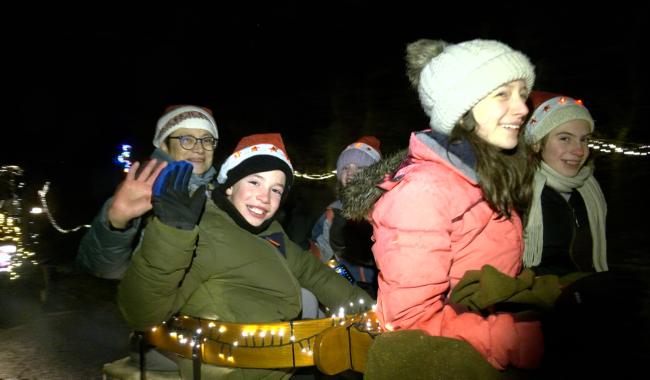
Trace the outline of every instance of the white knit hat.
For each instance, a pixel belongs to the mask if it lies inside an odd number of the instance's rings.
[[[524,80],[529,90],[533,87],[535,77],[534,68],[527,57],[523,54],[498,41],[477,39],[456,44],[447,45],[442,52],[430,60],[421,71],[418,90],[422,106],[430,119],[430,126],[437,131],[449,135],[456,124],[464,114],[492,91],[502,85],[515,80]]]
[[[591,133],[594,131],[594,121],[591,115],[581,100],[577,100],[570,97],[543,91],[532,91],[530,98],[533,108],[532,115],[526,125],[525,132],[525,136],[528,142],[533,144],[538,142],[554,129],[572,120],[584,120],[589,124]]]
[[[216,123],[210,110],[206,108],[190,105],[184,105],[182,106],[172,106],[167,108],[166,113],[161,116],[157,123],[156,130],[153,141],[153,145],[158,148],[165,139],[175,131],[182,128],[197,129],[207,130],[214,138],[218,139],[218,132]]]

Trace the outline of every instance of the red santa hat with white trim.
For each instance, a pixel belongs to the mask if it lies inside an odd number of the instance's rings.
[[[220,169],[217,179],[218,183],[226,189],[247,175],[274,170],[281,170],[285,173],[286,177],[285,189],[289,189],[293,181],[293,169],[285,148],[281,135],[278,133],[269,133],[265,134],[256,134],[243,137],[239,142],[234,151],[226,160]]]

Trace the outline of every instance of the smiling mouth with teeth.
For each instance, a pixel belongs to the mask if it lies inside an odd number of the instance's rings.
[[[265,215],[266,211],[262,209],[252,206],[248,206],[248,210],[257,215],[261,216]]]

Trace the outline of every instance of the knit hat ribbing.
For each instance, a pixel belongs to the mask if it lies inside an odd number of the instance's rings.
[[[526,125],[525,136],[528,142],[533,144],[538,142],[554,129],[570,121],[577,120],[584,120],[589,123],[591,132],[593,132],[595,127],[593,119],[581,100],[577,100],[573,98],[548,92],[538,91],[532,91],[530,98],[534,111]]]
[[[285,189],[289,189],[293,180],[293,168],[287,154],[281,135],[278,133],[270,133],[266,134],[256,134],[247,136],[241,139],[234,151],[226,160],[220,169],[217,179],[218,183],[227,188],[231,186],[242,178],[250,174],[274,170],[281,170],[285,173],[286,177]]]
[[[534,67],[525,55],[498,41],[477,39],[460,43],[445,46],[441,53],[434,57],[425,65],[420,74],[418,89],[421,103],[425,112],[430,118],[430,126],[437,131],[449,135],[456,124],[464,114],[492,91],[502,85],[515,80],[525,80],[528,89],[532,89],[535,79]]]
[[[167,107],[166,112],[159,119],[157,123],[156,130],[153,141],[155,147],[159,148],[163,141],[175,131],[182,128],[207,130],[214,138],[218,139],[218,132],[216,123],[210,110],[206,108],[190,105],[183,105],[181,106],[173,106]]]
[[[336,166],[337,173],[337,177],[340,181],[344,167],[350,164],[354,164],[359,168],[370,166],[381,159],[380,142],[375,136],[364,136],[359,139],[345,148],[341,153],[338,158]]]

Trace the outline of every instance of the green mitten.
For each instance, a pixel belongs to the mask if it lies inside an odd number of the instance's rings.
[[[481,270],[468,270],[452,291],[451,302],[461,304],[472,310],[477,311],[483,310],[497,303],[502,302],[523,289],[532,285],[534,276],[533,272],[529,270],[524,270],[518,278],[511,277],[499,271],[495,268],[489,265],[484,265]]]
[[[477,270],[468,270],[461,279],[453,289],[451,293],[451,302],[458,304],[464,304],[465,306],[469,306],[469,300],[479,289],[480,280],[481,276],[481,271]]]
[[[560,293],[560,280],[554,275],[535,277],[535,273],[530,269],[526,268],[515,278],[509,276],[486,264],[480,271],[469,270],[453,290],[451,298],[452,302],[464,305],[471,310],[480,311],[501,303],[511,303],[535,306],[536,308],[551,309]],[[575,276],[570,278],[580,278],[580,276]]]
[[[526,268],[517,278],[511,277],[499,271],[495,268],[489,265],[485,265],[482,269],[483,273],[481,277],[480,291],[473,296],[474,303],[481,309],[483,309],[506,300],[521,291],[532,286],[534,279],[534,273]]]
[[[506,300],[506,302],[530,305],[539,308],[547,310],[553,307],[557,298],[560,294],[561,290],[558,277],[554,275],[546,275],[535,278],[531,288],[522,290]]]

